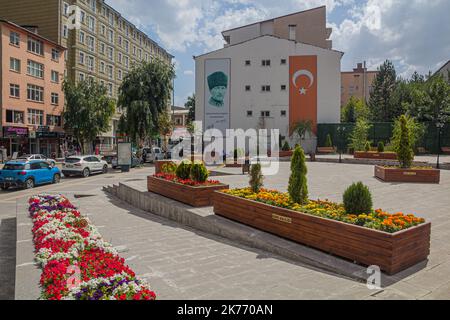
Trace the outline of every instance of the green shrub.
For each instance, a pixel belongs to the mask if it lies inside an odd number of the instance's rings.
[[[365,152],[367,152],[371,151],[371,146],[370,142],[367,141],[364,148]]]
[[[282,147],[282,151],[290,151],[291,149],[289,143],[286,141],[285,141]]]
[[[332,141],[331,136],[329,133],[326,138],[326,140],[325,147],[329,148],[333,147],[333,143]]]
[[[348,214],[353,214],[358,215],[363,214],[367,214],[371,213],[373,204],[371,194],[369,188],[362,183],[363,182],[359,182],[351,185],[345,192],[343,196],[343,201],[345,209]]]
[[[185,180],[190,178],[190,174],[192,163],[191,161],[187,160],[183,160],[178,167],[176,171],[176,176],[180,179]]]
[[[171,162],[168,162],[161,167],[161,171],[162,173],[175,175],[178,167],[175,163]]]
[[[392,140],[394,140],[394,148],[398,155],[399,162],[402,168],[410,168],[412,164],[414,158],[413,143],[413,136],[410,131],[410,126],[408,123],[408,119],[404,114],[398,119],[399,126],[399,130],[396,134],[396,137]]]
[[[205,183],[207,180],[209,176],[209,172],[203,162],[197,161],[191,165],[190,174],[191,179],[197,182],[201,183]]]
[[[263,183],[264,177],[262,173],[262,171],[261,164],[257,163],[259,164],[253,164],[250,169],[250,180],[249,182],[251,190],[255,193],[259,193],[260,189],[263,187]]]
[[[378,145],[377,151],[380,153],[386,152],[385,151],[385,146],[383,142],[379,142]]]
[[[308,198],[307,173],[307,169],[304,151],[301,147],[297,147],[294,151],[291,161],[291,175],[289,181],[288,191],[291,198],[294,202],[302,205],[308,203]]]
[[[359,119],[356,123],[355,127],[350,136],[350,142],[351,142],[349,146],[351,149],[352,147],[354,151],[364,151],[365,149],[366,142],[368,141],[369,131],[371,127],[371,126],[367,121],[363,119]]]

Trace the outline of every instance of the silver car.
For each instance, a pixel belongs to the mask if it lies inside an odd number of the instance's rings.
[[[159,160],[164,160],[165,157],[163,152],[161,148],[157,147],[153,147],[152,149],[147,151],[146,155],[145,162],[149,162],[152,163]],[[151,152],[148,152],[149,151]]]
[[[108,163],[96,156],[72,156],[67,158],[64,163],[62,168],[62,172],[64,176],[69,177],[73,175],[80,175],[83,177],[88,177],[94,173],[102,173],[106,174],[108,171]]]
[[[56,161],[41,154],[29,154],[18,157],[17,161],[18,160],[24,160],[28,161],[39,160],[43,160],[49,164],[53,166],[56,166]]]

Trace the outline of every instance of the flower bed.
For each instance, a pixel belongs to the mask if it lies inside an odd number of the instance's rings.
[[[428,257],[430,250],[430,244],[431,224],[413,215],[406,215],[402,213],[391,214],[378,210],[359,215],[347,214],[342,205],[326,201],[310,201],[304,205],[299,205],[292,202],[288,195],[276,191],[264,190],[256,194],[252,193],[249,188],[216,192],[214,196],[214,210],[216,214],[306,245],[367,265],[376,265],[389,274],[395,274],[424,260]]]
[[[210,180],[204,183],[200,183],[189,179],[180,179],[175,175],[163,173],[148,177],[148,191],[164,196],[189,205],[193,207],[203,207],[212,205],[212,201],[213,193],[219,190],[228,189],[229,185],[222,184],[218,181]]]
[[[41,195],[30,198],[29,203],[29,211],[33,221],[33,226],[32,230],[35,247],[35,259],[42,269],[40,283],[42,290],[41,299],[50,300],[155,300],[156,295],[145,282],[136,278],[135,274],[125,263],[124,259],[118,256],[112,245],[104,241],[96,229],[70,202],[67,198],[60,196]]]
[[[385,182],[394,182],[417,183],[431,183],[440,184],[440,170],[434,169],[430,167],[413,167],[406,169],[398,167],[379,166],[375,166],[375,171],[374,173],[375,177]]]
[[[357,159],[370,159],[389,160],[397,160],[398,156],[395,152],[370,152],[372,151],[366,152],[358,151],[354,153],[354,158]]]

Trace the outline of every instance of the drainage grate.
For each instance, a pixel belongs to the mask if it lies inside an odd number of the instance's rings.
[[[83,195],[78,194],[74,195],[74,198],[78,199],[83,198],[94,197],[97,195]]]

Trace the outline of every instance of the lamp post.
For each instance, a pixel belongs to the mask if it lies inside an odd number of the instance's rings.
[[[338,145],[339,151],[339,163],[342,163],[342,157],[343,141],[343,137],[346,129],[345,126],[339,126],[337,130],[338,132],[339,141]]]
[[[437,165],[437,169],[440,169],[440,163],[441,145],[441,133],[443,128],[445,124],[442,122],[438,121],[436,124],[436,126],[438,130],[438,148]]]

